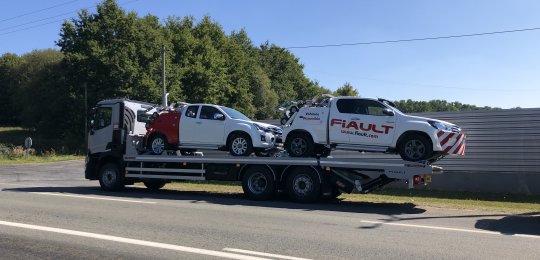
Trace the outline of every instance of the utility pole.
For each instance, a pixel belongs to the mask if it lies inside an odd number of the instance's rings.
[[[84,107],[85,119],[84,126],[85,124],[84,138],[85,142],[84,147],[88,149],[87,145],[88,139],[87,141],[88,135],[88,112],[87,93],[87,83],[85,82],[83,83],[84,91]]]
[[[168,107],[167,100],[168,93],[166,93],[166,89],[165,72],[165,47],[163,44],[162,49],[162,103],[163,107]]]

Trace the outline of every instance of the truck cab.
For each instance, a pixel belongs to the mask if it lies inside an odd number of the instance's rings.
[[[91,111],[89,119],[89,130],[87,134],[87,140],[88,147],[86,161],[86,167],[85,174],[86,178],[94,180],[98,178],[98,172],[103,163],[117,161],[121,161],[125,153],[125,149],[128,135],[132,136],[133,140],[140,142],[145,134],[146,114],[150,111],[155,110],[155,105],[143,102],[124,99],[110,99],[98,102],[96,106]]]
[[[376,152],[399,153],[403,160],[412,161],[432,160],[447,154],[454,154],[463,155],[465,148],[465,137],[460,128],[453,124],[439,120],[406,115],[400,111],[390,102],[386,100],[355,97],[329,97],[323,106],[305,106],[292,116],[284,127],[283,134],[285,141],[285,147],[291,156],[300,157],[308,157],[318,155],[324,156],[329,155],[331,149],[337,149]]]

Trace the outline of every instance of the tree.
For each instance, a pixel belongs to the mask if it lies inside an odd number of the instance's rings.
[[[17,76],[17,70],[20,68],[21,58],[15,54],[9,53],[4,53],[0,58],[0,125],[16,125],[20,123],[20,121],[18,117],[18,113],[15,107],[12,99],[15,91],[19,84],[19,80]]]
[[[355,88],[348,82],[346,82],[343,86],[338,88],[334,93],[335,96],[359,96],[359,93],[356,88]]]

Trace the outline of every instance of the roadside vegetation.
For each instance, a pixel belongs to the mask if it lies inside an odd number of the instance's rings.
[[[513,194],[500,194],[461,192],[438,191],[418,189],[409,190],[399,189],[386,189],[368,194],[342,194],[336,199],[337,203],[349,204],[360,203],[387,203],[406,204],[411,203],[419,206],[440,208],[503,212],[510,213],[519,213],[540,212],[540,196],[532,196]],[[240,183],[187,181],[185,182],[176,182],[167,184],[164,188],[165,189],[206,193],[229,194],[242,194],[242,188]]]
[[[67,150],[65,147],[58,146],[59,142],[56,140],[38,135],[35,130],[25,129],[18,127],[0,127],[0,165],[7,164],[32,163],[39,163],[60,161],[82,159],[82,156]],[[24,149],[24,142],[27,137],[31,137],[33,141],[33,145],[31,149]]]

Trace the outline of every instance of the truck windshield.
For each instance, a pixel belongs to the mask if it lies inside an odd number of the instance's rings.
[[[252,120],[240,112],[235,110],[231,108],[220,106],[221,109],[228,115],[232,118],[235,119],[245,120],[248,121],[252,121]]]

